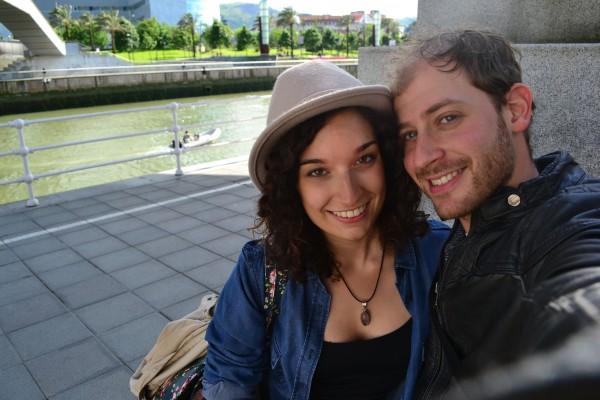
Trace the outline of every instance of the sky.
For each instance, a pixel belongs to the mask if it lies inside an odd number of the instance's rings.
[[[387,17],[400,18],[411,17],[416,18],[417,14],[417,6],[418,0],[268,0],[269,7],[279,10],[290,6],[299,13],[321,14],[342,15],[348,14],[353,11],[363,11],[378,10]],[[221,4],[241,2],[254,2],[258,3],[258,0],[220,0]]]

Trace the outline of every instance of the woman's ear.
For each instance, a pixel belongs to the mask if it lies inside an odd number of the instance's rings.
[[[511,131],[514,132],[525,132],[528,128],[531,122],[533,110],[533,96],[530,88],[526,85],[522,83],[515,83],[505,96],[506,102],[506,109],[509,114]]]

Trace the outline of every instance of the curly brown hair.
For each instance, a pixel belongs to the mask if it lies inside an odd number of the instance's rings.
[[[343,108],[318,115],[296,126],[285,135],[285,140],[280,140],[273,148],[266,160],[266,175],[262,195],[258,202],[258,223],[253,229],[263,236],[268,262],[287,270],[296,281],[304,281],[308,270],[323,279],[330,277],[335,271],[335,260],[323,233],[309,218],[304,210],[298,189],[299,159],[301,155],[332,116],[348,109]],[[423,214],[417,210],[420,200],[421,193],[404,169],[397,136],[391,118],[382,116],[367,108],[354,107],[373,127],[384,165],[386,195],[382,209],[376,221],[376,225],[386,246],[391,245],[396,247],[405,245],[412,236],[424,234],[429,229]]]

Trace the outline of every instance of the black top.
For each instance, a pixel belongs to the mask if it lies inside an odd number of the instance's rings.
[[[383,399],[404,381],[410,359],[411,319],[400,328],[383,336],[368,340],[338,343],[324,342],[312,382],[310,400],[316,400],[324,399],[365,400]]]

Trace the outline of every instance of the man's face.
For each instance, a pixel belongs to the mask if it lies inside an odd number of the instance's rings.
[[[457,218],[468,219],[472,211],[500,186],[506,184],[512,174],[515,163],[515,151],[512,134],[502,113],[498,113],[489,96],[484,92],[473,86],[462,71],[443,72],[421,61],[417,66],[412,80],[395,100],[394,105],[400,125],[399,132],[405,147],[404,165],[410,175],[432,201],[439,216],[443,219]]]

